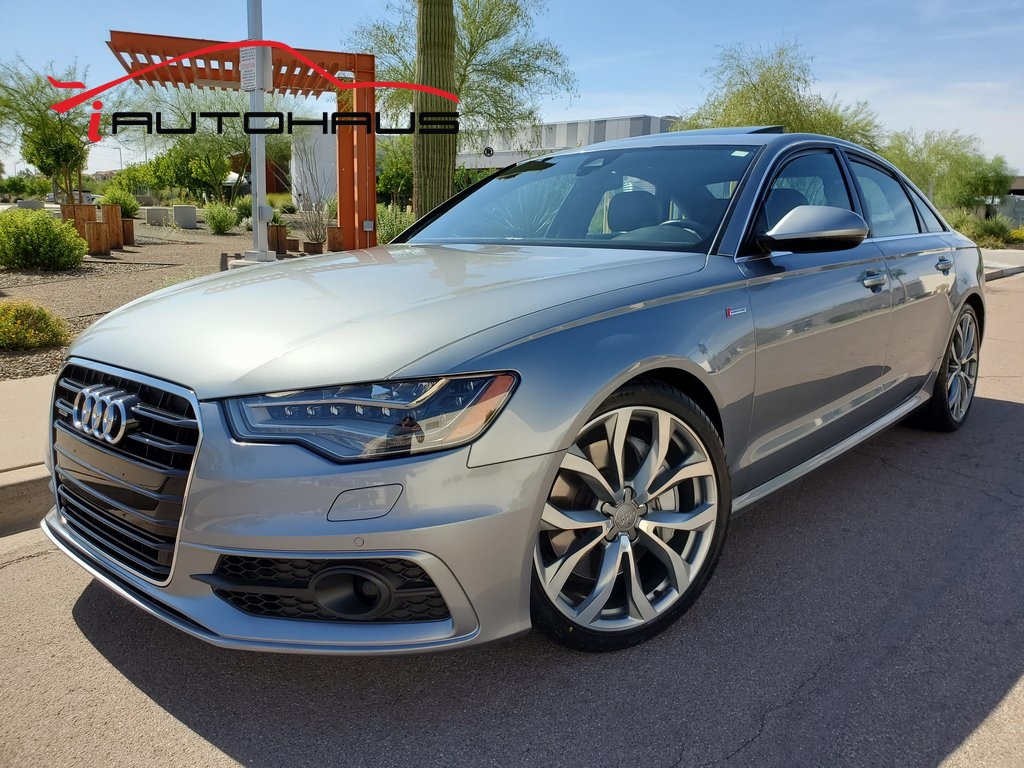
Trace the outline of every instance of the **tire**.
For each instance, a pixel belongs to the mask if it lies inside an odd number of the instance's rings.
[[[639,379],[612,394],[585,425],[565,455],[545,505],[534,546],[534,564],[531,589],[531,614],[534,625],[559,643],[579,651],[595,652],[616,651],[644,642],[668,628],[686,612],[705,587],[721,554],[731,508],[731,490],[723,446],[715,427],[695,401],[659,380]]]
[[[912,427],[942,432],[952,432],[958,430],[966,422],[975,394],[978,377],[978,365],[981,340],[981,329],[975,310],[969,305],[965,305],[959,316],[941,362],[932,395],[928,401],[908,418],[907,423]]]

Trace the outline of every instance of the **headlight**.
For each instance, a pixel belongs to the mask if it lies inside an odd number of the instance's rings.
[[[236,436],[247,441],[301,443],[339,462],[401,456],[445,449],[469,443],[483,433],[506,403],[516,383],[516,377],[509,373],[489,374],[348,385],[311,390],[280,392],[226,400],[226,410]]]

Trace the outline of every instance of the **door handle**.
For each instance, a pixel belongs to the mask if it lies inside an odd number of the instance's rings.
[[[862,281],[864,286],[872,289],[878,287],[885,285],[887,281],[887,276],[883,273],[872,271],[868,271]]]
[[[946,273],[953,267],[953,263],[947,256],[941,256],[935,265],[935,269],[940,271]]]

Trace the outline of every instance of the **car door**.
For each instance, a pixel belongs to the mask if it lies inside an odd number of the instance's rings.
[[[921,389],[944,351],[955,308],[951,301],[955,273],[951,246],[946,242],[943,226],[925,201],[896,174],[881,164],[855,153],[846,153],[870,229],[869,240],[883,254],[892,283],[893,303],[893,320],[886,375],[895,383],[886,396],[893,407]]]
[[[797,254],[786,252],[761,253],[754,241],[756,233],[772,227],[792,208],[802,204],[827,205],[859,211],[859,204],[837,154],[831,147],[800,151],[784,160],[764,192],[739,261],[747,277],[755,330],[756,366],[749,447],[743,463],[749,467],[751,486],[760,484],[818,454],[877,419],[885,411],[880,402],[890,331],[891,293],[884,261],[878,247],[868,242],[847,250]]]

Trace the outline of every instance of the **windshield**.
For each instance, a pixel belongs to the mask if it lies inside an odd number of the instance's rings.
[[[588,151],[527,161],[504,171],[422,226],[407,241],[413,243],[515,243],[597,247],[699,250],[709,248],[739,182],[756,152],[753,146],[688,146]]]

